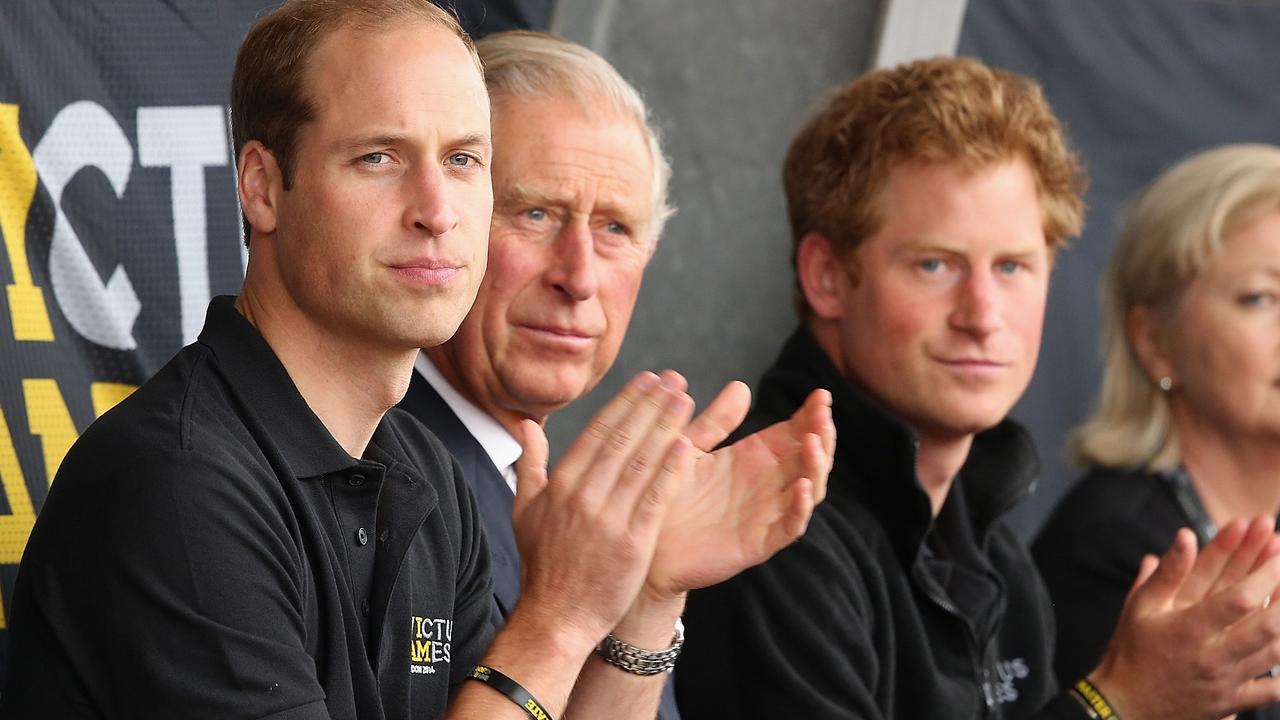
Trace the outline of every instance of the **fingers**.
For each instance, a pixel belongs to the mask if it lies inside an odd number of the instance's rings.
[[[612,439],[600,449],[590,471],[594,475],[589,482],[580,486],[579,491],[587,505],[608,502],[616,508],[632,508],[638,502],[648,502],[646,494],[655,484],[662,485],[669,479],[664,474],[681,465],[668,463],[666,459],[674,444],[682,446],[683,432],[693,411],[693,401],[689,396],[666,384],[667,393],[653,392],[632,414],[620,423]],[[612,484],[606,479],[616,477]]]
[[[818,435],[811,433],[805,436],[797,449],[795,462],[788,462],[784,466],[788,473],[788,478],[805,478],[810,482],[814,505],[821,503],[825,497],[830,464],[821,439]]]
[[[1268,672],[1280,662],[1280,607],[1264,606],[1260,603],[1251,608],[1252,615],[1240,621],[1228,629],[1224,634],[1217,653],[1209,657],[1208,662],[1217,663],[1217,667],[1229,667],[1243,681]]]
[[[1280,554],[1280,535],[1273,534],[1264,550],[1259,554],[1259,564],[1264,561],[1276,556]]]
[[[615,433],[615,429],[624,419],[632,414],[637,406],[660,386],[661,379],[652,372],[641,372],[630,380],[620,392],[600,409],[564,455],[557,467],[557,473],[565,476],[566,491],[575,490],[578,479],[591,470],[590,466],[600,449]]]
[[[787,419],[776,423],[753,435],[764,441],[772,453],[781,455],[789,451],[809,434],[817,434],[830,442],[830,452],[834,452],[834,426],[831,421],[830,406],[830,394],[824,390],[814,390],[806,399],[805,403]]]
[[[1219,590],[1227,588],[1243,579],[1251,572],[1259,567],[1268,558],[1264,554],[1274,538],[1275,520],[1261,515],[1247,525],[1243,538],[1236,550],[1223,568],[1208,595],[1212,595]]]
[[[694,419],[684,433],[692,442],[695,448],[704,452],[710,452],[741,424],[750,406],[751,398],[751,391],[743,382],[733,381],[726,385],[708,407]]]
[[[1280,702],[1280,678],[1268,676],[1255,677],[1241,687],[1237,694],[1238,703],[1237,708],[1260,708]]]
[[[671,443],[661,463],[659,470],[643,490],[643,495],[632,512],[631,523],[632,527],[650,531],[655,533],[659,530],[671,497],[683,480],[687,481],[692,475],[696,453],[691,441],[687,437],[677,435]]]
[[[819,426],[816,431],[821,441],[821,445],[826,461],[823,473],[829,473],[833,462],[836,443],[836,432],[832,414],[832,397],[829,391],[824,389],[814,390],[805,404],[813,403],[817,409],[816,413]],[[817,501],[821,501],[820,495]]]
[[[1256,623],[1266,621],[1257,619],[1241,622],[1246,617],[1256,614],[1268,604],[1270,596],[1280,584],[1280,556],[1270,559],[1239,582],[1219,592],[1201,604],[1197,610],[1208,627],[1226,627],[1239,622],[1241,627],[1261,629]],[[1232,661],[1240,657],[1246,652],[1237,649],[1232,655]],[[1260,641],[1262,637],[1255,635],[1248,638],[1245,643]],[[1228,636],[1238,629],[1233,627],[1228,630]],[[1280,632],[1278,623],[1276,632]],[[1280,617],[1275,620],[1280,623]]]
[[[803,536],[815,505],[812,481],[806,478],[800,478],[789,486],[790,500],[782,516],[771,528],[766,540],[762,555],[756,562],[762,562],[775,553]]]
[[[825,499],[828,479],[833,460],[834,436],[834,426],[828,421],[826,425],[830,431],[829,436],[818,434],[811,434],[805,439],[804,448],[806,463],[805,473],[807,477],[811,479],[813,484],[812,493],[815,504],[820,503]]]
[[[515,465],[517,479],[513,513],[513,517],[518,517],[528,505],[545,487],[547,483],[548,442],[542,429],[534,420],[526,419],[520,422],[520,440],[523,450]]]
[[[804,440],[799,462],[800,466],[798,473],[789,467],[783,468],[787,478],[795,478],[787,481],[778,498],[780,504],[778,517],[769,524],[759,556],[753,562],[762,562],[782,548],[800,538],[804,533],[815,508],[825,493],[826,478],[824,454],[820,437],[810,434]]]
[[[1178,531],[1170,548],[1160,560],[1157,566],[1147,571],[1148,575],[1144,580],[1140,569],[1139,578],[1140,582],[1136,582],[1130,592],[1126,605],[1132,604],[1134,612],[1144,615],[1152,610],[1163,607],[1172,602],[1196,561],[1196,540],[1194,535],[1188,528],[1183,528]]]
[[[1179,591],[1177,598],[1179,605],[1185,605],[1197,602],[1207,597],[1246,535],[1247,525],[1243,520],[1236,520],[1221,529],[1214,539],[1201,550],[1191,571]]]
[[[1160,560],[1155,555],[1147,554],[1142,559],[1137,574],[1128,594],[1130,597],[1139,588],[1145,584],[1158,567]]]

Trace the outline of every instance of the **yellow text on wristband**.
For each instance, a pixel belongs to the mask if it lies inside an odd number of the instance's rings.
[[[532,720],[553,720],[550,714],[546,712],[538,701],[524,687],[508,676],[492,668],[482,665],[476,665],[474,669],[468,674],[467,679],[476,680],[486,684],[507,697],[517,705],[521,707]]]

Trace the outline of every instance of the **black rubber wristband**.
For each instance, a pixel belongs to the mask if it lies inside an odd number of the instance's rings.
[[[552,716],[544,710],[540,703],[525,688],[508,676],[492,668],[482,665],[476,665],[466,678],[485,683],[495,690],[501,693],[523,709],[532,720],[553,720]]]
[[[1086,678],[1082,678],[1077,681],[1072,689],[1083,701],[1087,709],[1094,713],[1093,717],[1099,720],[1121,720],[1103,694]]]

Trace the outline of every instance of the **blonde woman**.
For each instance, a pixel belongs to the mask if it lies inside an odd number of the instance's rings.
[[[1073,455],[1088,472],[1052,514],[1032,549],[1054,601],[1058,630],[1056,670],[1060,678],[1075,678],[1092,668],[1102,654],[1143,555],[1163,552],[1180,526],[1193,528],[1202,547],[1226,521],[1280,511],[1280,148],[1267,145],[1231,145],[1196,154],[1168,170],[1135,198],[1103,280],[1101,297],[1105,370],[1097,411],[1073,436]],[[1268,709],[1241,717],[1280,718],[1280,709]]]

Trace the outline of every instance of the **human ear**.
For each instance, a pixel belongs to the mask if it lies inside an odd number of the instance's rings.
[[[1153,383],[1159,384],[1162,378],[1167,378],[1176,383],[1173,364],[1166,350],[1162,335],[1163,323],[1160,322],[1159,313],[1147,306],[1138,306],[1131,309],[1126,316],[1125,331],[1128,342],[1144,371]]]
[[[797,249],[796,270],[800,286],[808,304],[817,318],[831,320],[843,316],[844,306],[839,285],[847,279],[844,264],[836,255],[829,239],[821,233],[810,232],[801,239]]]
[[[278,199],[283,187],[282,174],[273,153],[259,141],[253,140],[245,144],[240,153],[237,169],[238,193],[242,211],[256,233],[274,233],[277,223]]]

